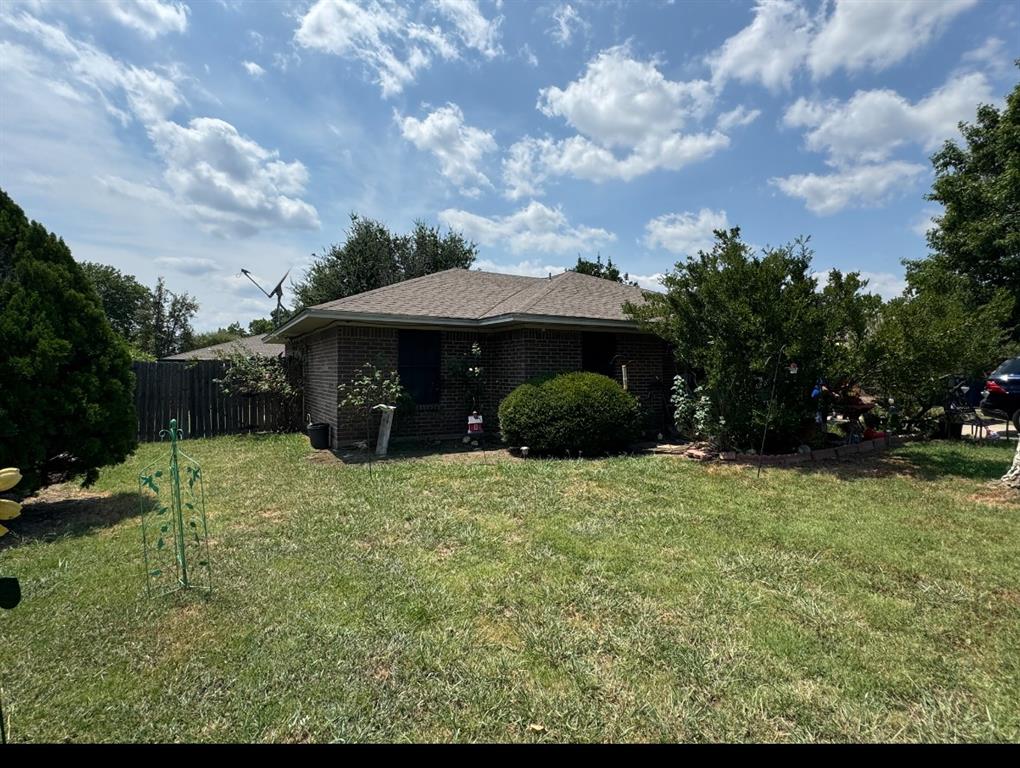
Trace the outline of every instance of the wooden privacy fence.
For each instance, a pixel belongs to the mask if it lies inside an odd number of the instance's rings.
[[[228,365],[227,361],[213,360],[184,362],[134,362],[133,367],[135,375],[135,401],[138,424],[138,438],[140,442],[158,441],[160,430],[165,429],[172,418],[176,419],[185,436],[190,438],[282,429],[293,430],[298,428],[298,406],[292,406],[289,414],[281,398],[264,395],[254,396],[226,395],[214,380],[222,377]]]

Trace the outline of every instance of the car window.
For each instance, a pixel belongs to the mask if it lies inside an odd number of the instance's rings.
[[[1006,361],[995,370],[992,374],[993,376],[997,376],[1009,374],[1020,374],[1020,356]]]

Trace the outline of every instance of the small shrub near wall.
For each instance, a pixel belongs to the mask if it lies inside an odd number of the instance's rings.
[[[498,416],[503,440],[513,446],[528,446],[533,452],[554,455],[582,453],[591,456],[624,449],[639,437],[642,413],[638,400],[610,378],[595,373],[575,372],[524,384],[512,391],[500,404]]]

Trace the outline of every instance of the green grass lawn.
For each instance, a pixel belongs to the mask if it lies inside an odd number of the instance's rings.
[[[25,600],[14,611],[0,613],[0,680],[13,741],[239,741],[1020,740],[1020,504],[987,486],[1011,463],[1010,446],[912,445],[876,461],[818,471],[767,469],[757,481],[752,469],[649,456],[590,461],[475,461],[438,457],[364,466],[311,461],[306,438],[295,435],[206,439],[186,446],[205,468],[215,587],[211,600],[194,593],[145,599],[136,491],[136,471],[162,448],[148,444],[128,463],[104,472],[95,490],[107,495],[28,507],[0,548],[0,574],[20,576]]]

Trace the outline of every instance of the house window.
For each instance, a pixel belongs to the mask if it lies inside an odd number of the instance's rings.
[[[398,372],[401,384],[407,391],[415,403],[421,405],[438,403],[440,399],[440,390],[441,336],[440,331],[401,330],[398,333]]]
[[[611,333],[586,332],[582,333],[582,370],[601,374],[612,377],[614,373],[613,366],[613,360],[616,355],[616,335]]]

